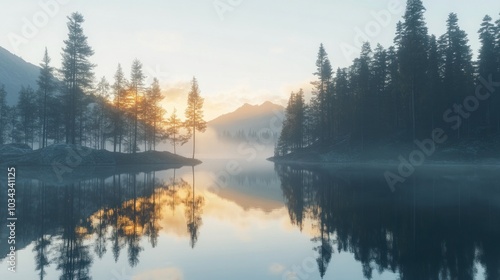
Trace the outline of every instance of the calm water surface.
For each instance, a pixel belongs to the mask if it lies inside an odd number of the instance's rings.
[[[17,273],[8,272],[6,256],[8,252],[6,222],[1,220],[0,265],[0,279],[103,279],[107,280],[206,279],[432,279],[500,279],[500,174],[496,168],[421,169],[393,192],[388,187],[383,176],[384,170],[314,169],[275,165],[263,160],[236,166],[228,160],[207,160],[200,166],[147,172],[127,172],[64,182],[24,179],[20,169],[17,190]],[[2,191],[1,199],[6,201],[6,194]]]

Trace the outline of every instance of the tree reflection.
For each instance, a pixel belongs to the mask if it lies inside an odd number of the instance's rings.
[[[496,180],[495,174],[482,174],[481,179],[473,182],[462,179],[470,175],[456,174],[444,177],[440,174],[417,174],[395,193],[390,192],[383,177],[368,173],[357,174],[319,169],[306,170],[298,167],[276,165],[275,169],[280,177],[282,190],[292,223],[302,229],[305,220],[309,220],[313,225],[314,236],[312,240],[317,257],[318,268],[321,278],[325,275],[336,244],[337,252],[350,252],[362,265],[362,271],[366,279],[372,279],[374,270],[380,272],[386,271],[398,272],[400,279],[474,279],[477,275],[476,265],[480,263],[485,269],[485,279],[499,279],[500,261],[500,246],[494,236],[500,236],[500,226],[497,221],[500,217],[500,191],[490,184]]]
[[[46,274],[45,269],[51,263],[48,257],[48,250],[51,243],[50,237],[45,234],[46,226],[45,226],[47,211],[47,203],[46,205],[47,198],[46,187],[44,183],[38,182],[40,191],[38,195],[40,196],[39,205],[35,206],[37,207],[39,231],[33,250],[35,253],[35,261],[36,265],[35,270],[39,272],[39,279],[43,280]]]
[[[106,208],[97,212],[95,216],[96,218],[96,222],[93,226],[93,230],[96,234],[96,240],[94,244],[94,251],[97,256],[101,259],[107,250],[107,234],[108,224],[105,217]],[[98,204],[104,204],[104,188],[105,188],[104,184],[103,179],[98,179],[102,181],[98,185],[98,199]]]
[[[17,210],[18,219],[23,221],[16,230],[23,233],[23,238],[20,242],[29,242],[16,244],[20,250],[33,242],[35,266],[39,279],[56,278],[47,274],[47,268],[53,264],[60,273],[59,279],[90,279],[90,268],[93,262],[93,256],[103,258],[110,251],[116,263],[119,259],[121,250],[126,249],[129,266],[136,266],[139,262],[141,253],[144,249],[141,240],[147,239],[152,247],[156,247],[161,228],[162,212],[163,207],[174,207],[189,201],[185,206],[193,246],[196,241],[201,223],[201,208],[203,199],[198,195],[194,196],[194,188],[184,180],[175,178],[168,182],[159,181],[154,170],[153,172],[116,174],[108,178],[96,178],[59,185],[48,185],[42,182],[28,180],[21,182],[16,190],[17,198],[22,202]],[[2,242],[1,250],[6,250]]]
[[[204,202],[203,196],[196,196],[195,191],[195,178],[194,165],[192,168],[192,190],[188,190],[188,191],[183,201],[185,208],[185,215],[187,222],[187,229],[190,235],[190,245],[193,249],[198,239],[199,228],[202,224],[202,217]]]
[[[88,221],[78,222],[81,213],[81,209],[84,209],[85,200],[82,196],[82,189],[80,184],[72,184],[64,187],[64,194],[63,209],[65,209],[63,216],[63,226],[62,241],[57,248],[58,254],[56,261],[57,263],[57,270],[61,270],[61,274],[60,279],[64,280],[83,279],[92,279],[89,275],[90,268],[92,261],[88,246],[83,244],[84,239],[89,232],[90,227]]]
[[[192,186],[182,179],[175,178],[175,172],[172,180],[164,182],[156,178],[156,171],[151,172],[116,174],[108,178],[97,178],[55,186],[30,180],[21,183],[17,190],[20,207],[17,212],[19,219],[23,221],[18,228],[19,232],[23,232],[23,241],[33,242],[33,247],[36,269],[40,279],[56,277],[47,275],[47,268],[53,264],[60,273],[59,279],[69,280],[74,279],[90,279],[90,270],[94,257],[103,258],[108,252],[108,245],[115,263],[119,260],[121,251],[126,248],[128,264],[135,267],[140,261],[140,254],[144,249],[143,240],[148,241],[154,249],[157,245],[161,227],[163,209],[174,209],[180,205],[184,206],[191,246],[194,247],[199,234],[203,201],[203,197],[194,194],[194,172]],[[19,244],[18,248],[21,249],[30,244]],[[0,246],[4,250],[4,246]]]
[[[178,180],[176,178],[176,169],[174,169],[173,172],[173,177],[170,181],[167,189],[166,189],[165,193],[168,198],[166,204],[171,210],[173,215],[175,212],[175,210],[177,206],[181,204],[181,199],[179,195],[179,190],[182,189],[188,189],[190,188],[188,184],[185,180],[182,179]]]

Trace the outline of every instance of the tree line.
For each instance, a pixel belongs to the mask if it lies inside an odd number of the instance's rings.
[[[130,79],[126,78],[121,65],[118,65],[112,85],[104,76],[95,84],[94,69],[96,65],[90,62],[90,57],[95,53],[88,43],[82,27],[85,18],[79,13],[73,13],[68,18],[68,37],[64,42],[62,53],[62,67],[56,70],[51,64],[51,59],[46,48],[40,67],[40,72],[37,82],[38,88],[22,87],[20,91],[17,106],[8,106],[6,102],[6,93],[4,86],[0,83],[0,144],[9,143],[23,143],[44,148],[50,144],[61,143],[87,146],[98,149],[105,149],[112,146],[112,151],[135,153],[139,151],[155,150],[158,143],[167,141],[171,143],[176,153],[176,146],[183,145],[193,138],[193,157],[194,159],[196,131],[205,132],[206,124],[203,118],[203,108],[204,100],[201,96],[196,77],[191,82],[191,89],[188,95],[184,122],[175,109],[167,118],[166,111],[160,103],[166,98],[160,87],[159,79],[154,78],[152,84],[145,84],[146,77],[143,71],[141,62],[137,59],[132,62]]]
[[[450,13],[446,23],[446,33],[440,36],[429,35],[424,16],[425,8],[421,0],[408,0],[403,20],[398,22],[393,46],[385,48],[379,44],[373,49],[367,42],[362,45],[360,56],[354,60],[351,66],[337,69],[335,74],[323,44],[320,45],[316,63],[316,80],[312,82],[313,95],[309,103],[304,100],[304,91],[292,92],[287,107],[283,129],[274,154],[280,156],[312,145],[325,146],[347,140],[363,149],[369,144],[378,144],[393,140],[405,143],[424,137],[428,139],[435,128],[452,128],[449,135],[450,142],[493,139],[500,134],[500,97],[493,93],[500,78],[500,18],[494,22],[488,14],[484,17],[478,32],[481,45],[477,61],[473,59],[473,55],[466,32],[459,27],[457,14]]]

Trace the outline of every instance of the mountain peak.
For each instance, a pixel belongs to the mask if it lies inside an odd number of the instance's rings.
[[[284,110],[283,106],[275,104],[269,101],[265,101],[265,102],[259,105],[252,105],[248,103],[245,103],[240,107],[234,111],[220,116],[216,118],[209,122],[210,124],[215,125],[225,125],[231,123],[238,123],[243,124],[248,120],[264,118],[268,116],[274,115],[276,110]]]
[[[40,69],[38,67],[13,54],[3,47],[0,47],[0,83],[4,84],[7,95],[7,103],[10,105],[16,105],[18,98],[18,93],[22,86],[30,86],[35,89],[37,88],[37,80]]]

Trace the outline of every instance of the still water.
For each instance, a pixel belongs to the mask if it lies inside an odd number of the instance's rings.
[[[195,167],[151,171],[129,170],[107,175],[97,174],[71,181],[40,180],[23,178],[21,168],[17,186],[17,273],[7,271],[7,235],[5,218],[0,221],[0,279],[93,279],[97,280],[222,279],[425,279],[500,279],[500,176],[497,169],[485,167],[423,168],[392,192],[383,177],[384,169],[359,170],[344,168],[308,168],[276,165],[262,160],[236,166],[228,160],[209,160]],[[1,193],[2,202],[7,194]]]

